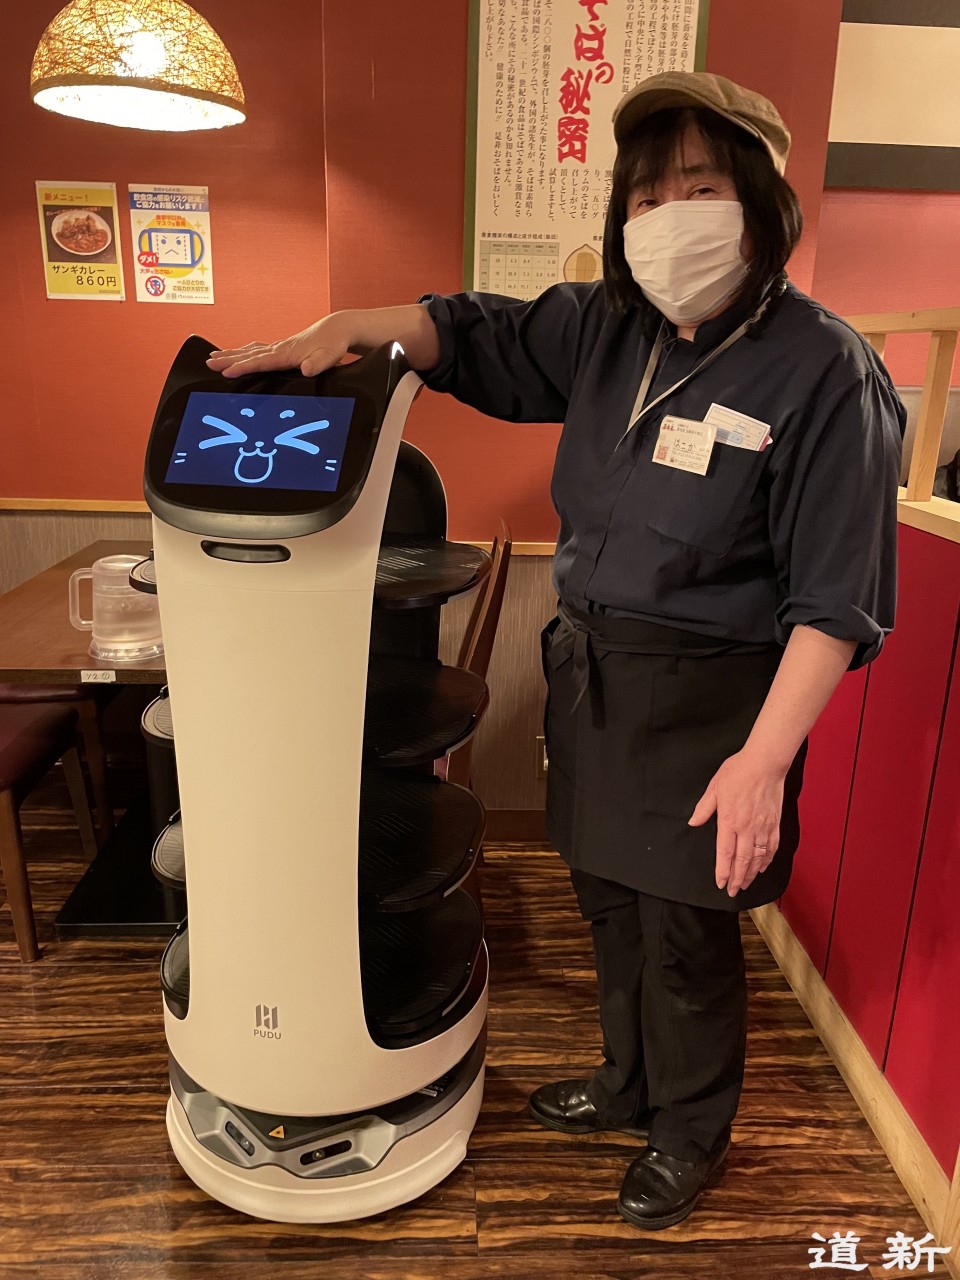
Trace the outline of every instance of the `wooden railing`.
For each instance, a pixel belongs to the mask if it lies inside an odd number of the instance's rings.
[[[861,332],[882,358],[887,337],[892,334],[909,333],[928,333],[930,338],[929,352],[907,483],[901,497],[909,503],[927,503],[931,501],[934,481],[942,439],[953,365],[960,329],[960,307],[898,313],[872,314],[848,317],[848,322]],[[957,508],[960,521],[960,503]]]

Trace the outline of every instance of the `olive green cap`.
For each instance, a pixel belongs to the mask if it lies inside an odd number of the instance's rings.
[[[791,141],[790,134],[775,106],[760,94],[741,87],[723,76],[702,72],[669,71],[648,77],[621,99],[613,114],[615,140],[618,146],[643,119],[661,109],[679,107],[704,107],[712,110],[749,132],[764,144],[778,172],[784,172]]]

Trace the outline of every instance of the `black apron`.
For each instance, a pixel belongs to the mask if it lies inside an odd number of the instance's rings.
[[[548,687],[545,729],[548,753],[547,827],[550,840],[569,866],[655,896],[687,904],[730,910],[748,909],[777,899],[787,886],[799,837],[797,802],[801,788],[806,744],[799,751],[785,779],[779,850],[767,870],[733,898],[716,886],[716,816],[697,829],[687,825],[697,803],[722,761],[742,748],[767,695],[783,653],[781,645],[722,640],[647,622],[584,613],[561,603],[558,616],[541,633],[543,665]]]

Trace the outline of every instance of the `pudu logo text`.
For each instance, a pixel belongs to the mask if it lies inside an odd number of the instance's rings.
[[[279,1023],[277,1006],[270,1006],[266,1004],[257,1004],[256,1009],[256,1023],[253,1034],[258,1037],[278,1041],[281,1037],[281,1033],[278,1028]]]

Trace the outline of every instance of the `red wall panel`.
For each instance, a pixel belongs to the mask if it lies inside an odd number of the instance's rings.
[[[817,299],[836,312],[845,315],[957,306],[960,289],[960,193],[828,190],[822,198],[813,291]],[[889,338],[884,358],[897,386],[923,385],[928,344],[927,335],[899,335]],[[954,367],[954,385],[960,384],[960,355]]]
[[[28,98],[28,72],[43,28],[62,5],[58,0],[4,7],[4,37],[0,55],[0,118],[3,122],[3,200],[0,206],[0,232],[5,256],[0,332],[5,367],[4,418],[11,435],[0,460],[0,497],[140,499],[144,449],[164,376],[181,342],[194,331],[224,345],[283,336],[314,320],[327,307],[320,7],[310,0],[279,0],[267,10],[254,0],[200,0],[200,8],[233,53],[245,89],[249,119],[235,128],[186,134],[165,134],[83,123],[39,109]],[[136,303],[125,203],[127,182],[209,185],[216,303],[212,306]],[[46,300],[34,186],[35,180],[116,182],[127,298],[123,303]]]
[[[355,6],[327,5],[324,18],[326,160],[331,309],[409,304],[426,292],[455,292],[463,289],[463,257],[468,5],[426,0],[414,6],[371,0],[360,23]],[[557,535],[557,519],[550,502],[549,487],[559,430],[555,425],[506,425],[469,410],[450,397],[423,391],[411,413],[405,435],[432,457],[448,492],[451,538],[493,538],[498,514],[509,520],[516,539],[551,542]],[[425,50],[442,50],[442,56],[430,57],[428,74]]]
[[[792,133],[792,145],[786,176],[800,198],[805,224],[804,237],[790,264],[790,276],[801,289],[811,292],[818,239],[818,228],[841,11],[843,0],[821,0],[816,4],[800,0],[711,0],[706,69],[726,76],[767,96],[778,108]]]
[[[825,975],[826,982],[877,1062],[882,1066],[890,1025],[952,657],[960,591],[957,544],[900,525],[899,601],[896,628],[869,676],[833,929]]]
[[[779,906],[818,971],[823,974],[827,953],[861,720],[867,684],[867,668],[846,675],[811,733],[800,804],[801,836],[790,884]]]
[[[960,1140],[960,1094],[957,1063],[960,1059],[960,803],[960,661],[955,660],[953,677],[909,930],[886,1067],[888,1079],[948,1176],[952,1176]],[[955,578],[960,582],[960,546],[952,546]]]

